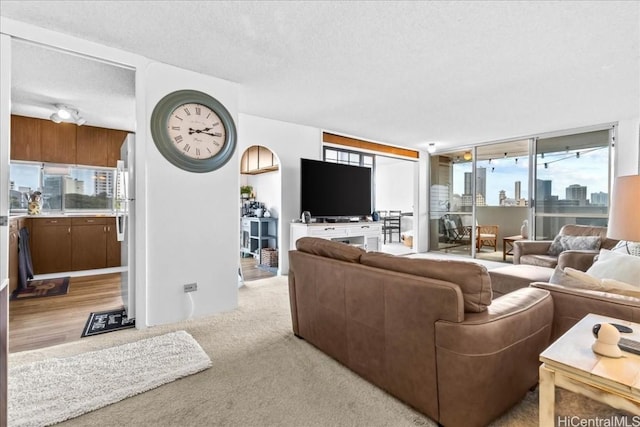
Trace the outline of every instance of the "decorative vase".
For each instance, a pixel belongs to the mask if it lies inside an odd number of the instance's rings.
[[[529,234],[528,233],[528,220],[524,219],[523,223],[520,230],[521,234],[521,235],[524,239],[528,239]]]

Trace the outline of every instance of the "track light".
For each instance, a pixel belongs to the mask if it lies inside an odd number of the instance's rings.
[[[427,149],[428,153],[433,154],[436,150],[436,148],[435,143],[429,143],[428,147]]]
[[[55,123],[61,123],[62,121],[61,117],[59,116],[57,112],[55,113],[54,113],[50,116],[50,120],[54,122]]]
[[[56,111],[49,118],[55,123],[60,123],[66,120],[70,120],[79,126],[80,126],[86,123],[86,120],[80,116],[78,110],[75,108],[67,105],[61,104],[55,104]]]

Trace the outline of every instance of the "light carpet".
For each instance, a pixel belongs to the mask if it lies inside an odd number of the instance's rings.
[[[9,370],[9,397],[8,404],[9,426],[44,426],[54,424],[119,401],[128,397],[147,391],[185,376],[193,374],[211,366],[211,360],[191,335],[184,331],[180,331],[64,358],[50,358],[14,367]]]
[[[64,426],[101,426],[110,425],[133,426],[305,426],[437,426],[434,422],[358,376],[304,341],[297,338],[292,334],[286,275],[247,283],[239,291],[239,305],[236,310],[211,316],[140,330],[131,329],[85,338],[80,341],[40,350],[11,354],[9,360],[11,368],[51,357],[65,357],[89,350],[104,348],[175,330],[185,330],[194,337],[214,362],[211,368],[64,422]],[[557,414],[585,418],[613,416],[616,412],[604,405],[562,390],[557,390]],[[527,394],[521,403],[493,423],[493,427],[515,426],[530,427],[538,426],[538,394],[534,391]]]

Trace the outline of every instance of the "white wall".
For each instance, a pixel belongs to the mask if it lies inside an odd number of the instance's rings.
[[[11,79],[11,39],[7,36],[0,34],[0,74],[2,78],[0,82],[0,131],[0,173],[0,185],[2,197],[0,201],[0,215],[7,215],[9,211],[9,198],[5,196],[5,189],[9,189],[9,169],[8,167],[10,159],[9,147],[10,143]],[[8,226],[0,226],[0,286],[5,279],[8,278],[8,260],[9,238]]]
[[[278,227],[279,233],[279,273],[288,274],[288,252],[291,220],[300,218],[300,158],[321,159],[321,129],[243,114],[239,114],[239,130],[240,154],[250,145],[261,145],[270,149],[278,158],[280,162],[281,186],[281,204]]]
[[[252,175],[243,175],[242,180],[253,187],[256,197],[256,201],[264,203],[266,209],[268,209],[272,217],[280,218],[281,202],[281,176],[279,168],[278,171],[274,171]]]
[[[173,322],[187,318],[191,308],[189,299],[183,290],[183,284],[197,282],[198,290],[192,293],[195,317],[235,308],[237,304],[237,277],[239,246],[239,218],[238,211],[239,189],[239,171],[238,148],[231,160],[218,170],[208,173],[190,173],[173,166],[158,151],[150,136],[149,118],[157,102],[168,93],[181,89],[195,89],[211,95],[225,105],[237,123],[238,86],[233,83],[159,63],[151,63],[144,72],[147,86],[145,102],[147,114],[144,127],[138,131],[147,133],[146,162],[147,286],[148,325]]]

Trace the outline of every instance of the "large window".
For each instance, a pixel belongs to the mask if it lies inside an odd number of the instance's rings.
[[[610,154],[610,130],[599,131],[549,138],[539,138],[536,145],[535,215],[536,219],[536,239],[549,239],[554,237],[564,224],[574,224],[606,226],[607,222],[609,198]]]
[[[611,171],[613,127],[594,131],[555,136],[548,136],[482,145],[473,148],[431,156],[430,199],[431,249],[474,253],[465,246],[470,242],[465,226],[475,221],[475,225],[498,225],[498,247],[504,237],[519,238],[521,228],[525,220],[529,220],[529,239],[553,239],[564,224],[572,224],[606,226],[608,221],[609,192]],[[498,260],[510,261],[508,254],[497,247],[494,256]],[[491,259],[486,250],[478,250],[474,255]]]
[[[28,200],[31,194],[37,191],[42,192],[42,211],[109,211],[113,209],[114,187],[114,178],[115,170],[111,168],[96,168],[64,166],[25,162],[12,162],[10,166],[10,210],[15,211],[22,211],[27,209]]]
[[[360,166],[374,168],[374,155],[359,152],[350,150],[341,149],[330,147],[324,147],[324,161],[328,162],[352,165],[355,166]]]

